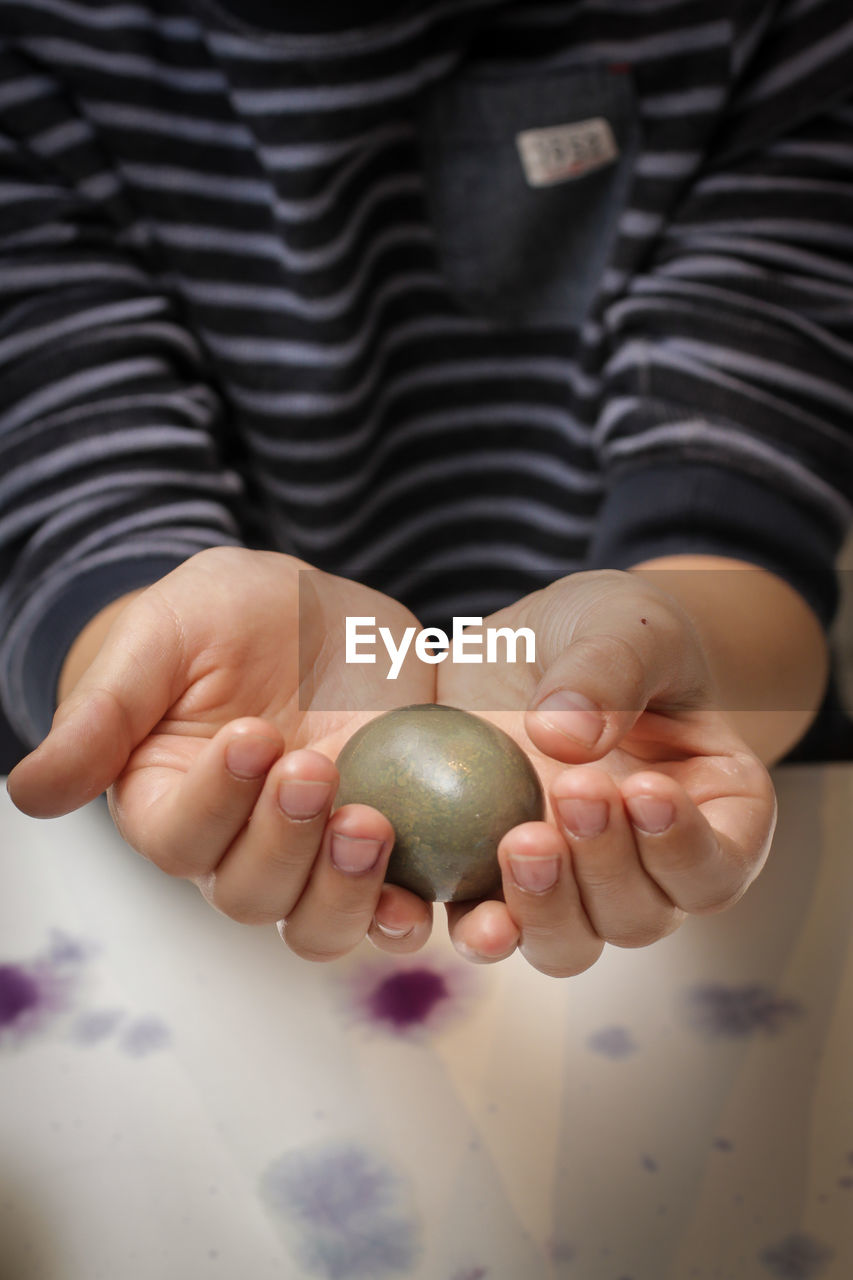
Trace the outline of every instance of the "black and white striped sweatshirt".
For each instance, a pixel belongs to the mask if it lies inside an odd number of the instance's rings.
[[[490,611],[543,582],[585,566],[626,566],[657,554],[701,551],[735,556],[781,573],[827,620],[834,606],[833,564],[853,495],[853,21],[848,0],[432,0],[287,3],[283,0],[1,0],[0,30],[0,689],[17,732],[33,741],[47,731],[61,659],[82,624],[114,596],[154,580],[199,549],[228,542],[275,548],[384,590],[409,604],[424,623]]]

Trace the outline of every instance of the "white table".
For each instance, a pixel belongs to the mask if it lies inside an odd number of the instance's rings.
[[[669,940],[636,952],[609,948],[595,968],[573,980],[549,981],[516,958],[492,968],[471,967],[451,951],[441,908],[433,941],[420,955],[395,962],[365,944],[343,962],[319,968],[291,956],[273,930],[241,927],[210,910],[192,886],[167,878],[121,844],[101,803],[52,823],[26,819],[0,798],[0,1267],[2,1280],[392,1280],[713,1280],[851,1280],[853,1255],[853,767],[798,766],[777,771],[781,817],[771,863],[740,905],[723,915],[691,920]]]

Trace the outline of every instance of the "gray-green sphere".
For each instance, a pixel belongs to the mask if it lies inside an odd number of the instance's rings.
[[[385,881],[407,888],[426,900],[459,901],[493,896],[502,884],[496,849],[504,833],[520,823],[544,817],[544,798],[538,776],[527,755],[511,737],[486,720],[460,709],[434,704],[399,707],[368,722],[347,742],[336,761],[341,780],[334,807],[358,802],[378,808],[394,826],[395,840]]]

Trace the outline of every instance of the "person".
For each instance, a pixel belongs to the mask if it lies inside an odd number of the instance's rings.
[[[333,811],[337,752],[356,727],[387,706],[438,700],[496,719],[530,752],[549,795],[548,819],[518,827],[501,841],[502,896],[447,908],[453,944],[472,961],[492,962],[519,950],[543,974],[573,975],[593,964],[605,944],[641,946],[667,934],[687,916],[735,903],[764,865],[776,814],[769,768],[806,732],[826,683],[826,630],[835,606],[834,558],[849,523],[853,185],[852,19],[841,2],[550,0],[366,1],[142,0],[130,7],[69,0],[7,0],[0,14],[0,423],[3,559],[0,689],[15,730],[36,749],[9,776],[12,800],[35,817],[64,813],[106,791],[119,832],[167,873],[192,879],[215,907],[244,922],[277,922],[286,943],[307,960],[336,959],[367,937],[389,952],[417,951],[431,929],[430,906],[382,880],[394,833],[381,813],[359,804]],[[394,685],[368,666],[347,684],[341,617],[369,616],[392,633],[462,615],[535,631],[536,662],[517,667],[426,663],[409,654]],[[308,590],[314,619],[299,635]]]

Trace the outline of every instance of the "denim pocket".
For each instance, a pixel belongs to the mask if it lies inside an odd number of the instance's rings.
[[[504,74],[468,68],[433,87],[423,102],[419,121],[428,213],[436,234],[439,263],[452,293],[466,310],[512,326],[556,325],[578,328],[588,312],[607,261],[629,191],[640,135],[631,77],[625,71],[602,66],[549,68]]]

